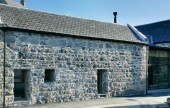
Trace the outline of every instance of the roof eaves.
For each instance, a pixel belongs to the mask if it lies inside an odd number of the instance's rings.
[[[149,45],[150,49],[151,49],[164,50],[170,50],[170,48],[168,47],[162,47],[153,45]]]
[[[0,24],[0,28],[9,28],[8,25],[4,24]]]
[[[0,28],[3,28],[8,27],[7,24],[4,24],[1,19],[1,16],[0,18]]]
[[[4,24],[3,23],[1,19],[1,16],[0,18],[0,24]]]

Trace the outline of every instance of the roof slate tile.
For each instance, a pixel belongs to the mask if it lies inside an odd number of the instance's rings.
[[[10,6],[0,5],[0,15],[2,22],[4,22],[9,27],[13,28],[26,29],[30,30],[48,32],[64,34],[68,34],[73,36],[98,38],[103,39],[117,40],[124,41],[142,43],[144,43],[139,40],[138,40],[128,27],[116,24],[102,22],[73,17],[66,16],[64,15],[60,15],[44,12],[36,11],[27,9],[12,7]]]
[[[154,44],[155,43],[159,43],[166,42],[170,42],[170,20],[164,20],[166,21],[162,21],[149,24],[137,26],[135,27],[146,36],[149,38],[147,39],[154,39],[152,40]],[[151,37],[152,35],[152,38]],[[150,41],[151,43],[151,40]]]

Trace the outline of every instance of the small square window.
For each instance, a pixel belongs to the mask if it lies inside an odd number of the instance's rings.
[[[45,69],[45,73],[44,82],[51,82],[55,81],[55,70],[53,69]]]

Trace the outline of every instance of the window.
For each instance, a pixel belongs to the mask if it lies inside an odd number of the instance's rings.
[[[55,81],[55,70],[53,69],[45,69],[45,73],[44,82],[51,82]]]

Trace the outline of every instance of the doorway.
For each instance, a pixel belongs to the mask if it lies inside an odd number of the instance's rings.
[[[108,92],[108,77],[107,70],[105,69],[98,69],[97,74],[97,84],[98,94],[104,94]]]
[[[28,97],[28,70],[22,69],[15,69],[14,72],[14,96],[15,100],[27,99]]]

